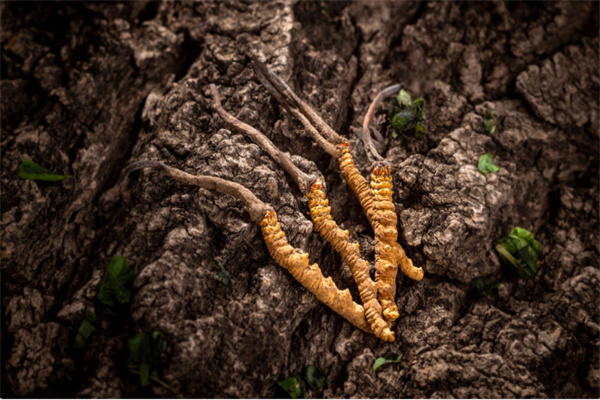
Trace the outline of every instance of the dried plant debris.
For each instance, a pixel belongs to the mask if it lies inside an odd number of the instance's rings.
[[[528,279],[537,274],[538,270],[537,266],[539,253],[541,245],[534,237],[532,233],[520,227],[515,227],[508,236],[499,239],[495,248],[503,264],[508,267],[520,277],[524,279]]]

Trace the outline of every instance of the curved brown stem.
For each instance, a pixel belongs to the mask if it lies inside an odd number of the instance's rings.
[[[217,87],[213,84],[210,84],[210,87],[214,101],[213,105],[218,114],[228,124],[248,137],[256,143],[265,151],[269,154],[271,158],[279,164],[293,179],[303,194],[308,193],[310,186],[316,178],[305,173],[293,164],[290,158],[276,147],[262,132],[243,122],[234,117],[223,109]]]
[[[386,98],[398,92],[401,88],[401,84],[395,84],[384,89],[380,92],[376,96],[369,107],[364,119],[363,126],[362,137],[366,153],[368,158],[371,163],[379,162],[384,160],[382,156],[376,150],[371,137],[369,126],[378,105]]]
[[[253,57],[252,63],[256,76],[270,93],[279,101],[293,108],[297,108],[324,137],[328,141],[332,144],[339,144],[343,143],[347,140],[342,137],[329,126],[308,104],[301,100],[283,80],[269,69],[266,65]]]
[[[261,222],[264,212],[270,207],[260,200],[248,189],[237,183],[215,177],[203,175],[193,175],[167,165],[157,161],[143,160],[128,165],[123,171],[121,175],[121,183],[125,182],[129,174],[134,171],[146,168],[154,168],[165,172],[174,179],[187,184],[196,186],[233,196],[243,202],[249,213],[252,220],[257,223]]]

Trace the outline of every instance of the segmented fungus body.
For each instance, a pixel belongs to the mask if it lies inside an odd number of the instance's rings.
[[[340,152],[340,156],[338,159],[338,163],[340,171],[345,180],[357,197],[370,223],[372,224],[373,218],[373,196],[365,179],[360,173],[356,167],[350,150],[350,145],[348,141],[346,143],[339,145]]]
[[[387,341],[394,341],[394,335],[390,330],[388,325],[382,318],[382,308],[377,299],[377,292],[369,273],[368,263],[360,255],[360,249],[358,243],[351,242],[348,230],[341,230],[331,216],[331,209],[324,193],[322,181],[318,179],[312,185],[308,194],[310,212],[315,228],[323,238],[329,242],[340,255],[349,268],[357,285],[361,299],[364,305],[367,320],[377,337]]]
[[[283,267],[301,284],[319,300],[357,327],[367,332],[372,332],[365,316],[364,308],[354,302],[348,289],[339,290],[333,281],[331,277],[325,278],[317,264],[309,265],[308,254],[294,248],[287,242],[286,237],[279,224],[274,210],[266,210],[260,224],[265,242],[271,255],[279,265]]]
[[[327,125],[315,111],[295,94],[287,84],[257,59],[252,64],[257,77],[268,91],[294,116],[300,120],[308,135],[326,152],[337,159],[340,172],[359,201],[375,234],[375,281],[370,277],[369,263],[361,257],[359,244],[351,241],[349,231],[341,229],[331,216],[331,209],[320,178],[307,174],[301,170],[260,131],[240,121],[223,109],[216,85],[210,85],[216,111],[227,124],[241,132],[256,143],[290,175],[302,193],[308,197],[310,213],[315,227],[321,236],[330,243],[349,268],[356,283],[364,306],[354,302],[348,289],[340,290],[330,277],[324,277],[318,265],[309,263],[309,255],[301,250],[293,248],[287,241],[274,209],[260,200],[247,189],[236,183],[213,177],[189,174],[156,161],[141,161],[131,164],[123,170],[122,181],[134,170],[150,167],[160,169],[176,180],[234,196],[244,203],[250,214],[251,219],[259,224],[269,252],[274,259],[319,300],[360,329],[386,341],[394,341],[391,322],[400,316],[395,301],[397,266],[411,279],[419,280],[423,278],[423,270],[414,266],[398,242],[397,217],[393,201],[393,191],[391,169],[377,152],[370,138],[369,123],[377,106],[383,99],[399,89],[399,85],[388,87],[379,93],[370,107],[363,125],[363,138],[368,159],[375,162],[370,183],[358,171],[351,154],[349,142]]]
[[[383,315],[386,320],[393,321],[400,316],[395,302],[397,265],[397,258],[395,254],[395,244],[398,236],[396,227],[397,218],[392,200],[392,184],[391,169],[384,165],[376,165],[372,170],[370,185],[373,196],[373,228],[376,236],[375,251],[376,262],[375,266],[378,297],[383,309]]]

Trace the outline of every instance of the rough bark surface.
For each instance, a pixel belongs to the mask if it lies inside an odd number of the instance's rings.
[[[142,390],[125,364],[127,337],[138,331],[161,331],[169,342],[161,378],[184,397],[275,397],[278,382],[315,364],[327,377],[324,390],[307,392],[310,397],[598,397],[600,384],[599,170],[599,74],[598,3],[392,3],[242,2],[188,3],[1,3],[2,243],[2,396],[100,397],[173,396],[158,384]],[[312,228],[306,200],[276,163],[242,135],[229,131],[211,107],[209,83],[218,85],[225,109],[265,133],[307,171],[324,174],[334,218],[360,243],[365,257],[374,258],[371,228],[330,157],[303,135],[301,125],[281,109],[254,78],[248,55],[255,55],[279,74],[339,132],[351,140],[357,164],[366,177],[369,167],[362,145],[349,128],[359,126],[371,100],[380,89],[397,82],[426,100],[426,137],[419,141],[408,135],[388,141],[385,156],[392,166],[401,243],[415,263],[427,271],[421,283],[398,276],[396,299],[401,315],[393,327],[397,341],[387,344],[353,327],[317,301],[270,258],[258,228],[235,198],[175,183],[154,172],[135,173],[127,187],[116,186],[119,173],[128,162],[145,159],[158,160],[191,173],[212,175],[239,182],[274,207],[292,245],[305,249],[340,286],[357,293],[348,268]],[[83,353],[72,350],[73,340],[86,308],[91,307],[109,258],[123,255],[141,263],[130,314],[122,329],[100,329]],[[526,282],[504,269],[494,251],[495,241],[516,225],[531,230],[542,244],[540,273]],[[54,171],[74,176],[53,184],[18,179],[17,166],[26,157]],[[499,282],[499,290],[481,299],[473,295],[473,278]],[[501,171],[484,176],[477,169],[478,156],[490,152]],[[403,353],[402,361],[372,373],[375,358]],[[482,128],[486,108],[493,110],[497,128],[492,136]],[[234,280],[226,289],[215,278],[219,260]],[[383,109],[376,118],[380,131],[387,131]]]

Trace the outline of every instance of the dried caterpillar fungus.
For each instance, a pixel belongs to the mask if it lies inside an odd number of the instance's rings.
[[[267,245],[269,252],[278,264],[288,270],[293,277],[306,288],[319,300],[360,329],[371,334],[372,332],[366,318],[364,308],[353,301],[349,290],[339,290],[331,278],[325,278],[317,264],[309,265],[308,254],[294,249],[287,241],[284,233],[281,228],[274,210],[270,209],[265,212],[260,223],[264,239]]]
[[[338,160],[339,169],[345,180],[357,197],[370,223],[372,223],[373,213],[373,196],[365,179],[357,169],[351,154],[350,148],[350,144],[347,142],[338,146],[340,153]]]
[[[397,263],[404,275],[405,275],[411,279],[418,281],[422,280],[424,276],[424,271],[422,268],[414,266],[411,259],[407,257],[403,248],[399,243],[395,243],[395,251],[397,259]]]
[[[308,194],[310,212],[315,228],[323,238],[329,242],[340,255],[349,268],[357,285],[364,307],[366,318],[376,336],[383,340],[394,341],[394,335],[389,328],[389,324],[382,317],[382,308],[377,299],[377,292],[375,285],[370,276],[368,264],[360,255],[359,245],[350,241],[348,231],[340,229],[336,222],[331,218],[329,203],[323,191],[322,181],[318,178],[312,185]]]
[[[397,241],[398,234],[397,227],[397,217],[393,200],[393,186],[392,182],[391,169],[386,166],[377,166],[373,169],[370,184],[374,199],[373,203],[374,213],[374,223],[380,227],[374,227],[376,235],[388,244],[394,249],[397,263],[404,274],[414,280],[421,280],[424,275],[423,269],[415,267],[412,262],[406,255],[401,245]]]
[[[373,196],[373,228],[375,233],[376,271],[376,283],[378,290],[378,297],[383,309],[383,315],[386,320],[391,321],[399,318],[399,313],[395,301],[397,269],[399,264],[404,274],[412,279],[419,280],[423,279],[423,269],[415,268],[401,246],[397,241],[398,234],[397,229],[397,217],[393,200],[393,187],[391,169],[384,165],[376,165],[373,169],[371,176],[370,185]]]
[[[414,267],[397,241],[396,216],[392,199],[392,189],[391,172],[388,167],[375,167],[370,189],[367,182],[357,169],[351,154],[349,142],[335,132],[304,102],[299,98],[285,82],[258,60],[254,60],[253,64],[256,75],[270,93],[287,108],[290,113],[300,120],[310,137],[325,151],[338,160],[340,172],[358,199],[375,233],[376,263],[376,285],[384,316],[387,321],[395,320],[399,316],[394,299],[396,287],[395,282],[399,263],[403,272],[413,279],[422,279],[423,270]],[[377,106],[383,99],[395,93],[400,89],[400,85],[392,85],[379,93],[369,108],[363,124],[363,139],[366,152],[370,161],[383,159],[377,152],[370,139],[369,124]],[[317,226],[320,233],[335,246],[334,241],[344,241],[336,236],[341,234],[333,229],[321,231]],[[319,215],[329,215],[324,208],[319,211]],[[313,221],[317,224],[313,216]]]
[[[392,200],[392,181],[390,168],[383,165],[378,165],[373,168],[370,185],[373,196],[373,228],[375,233],[376,283],[378,290],[378,297],[383,309],[383,315],[386,320],[393,321],[400,316],[395,302],[397,267],[397,258],[395,253],[397,237],[397,218]]]
[[[161,170],[176,180],[237,197],[246,207],[252,220],[259,223],[270,254],[280,266],[288,270],[297,281],[305,287],[320,301],[360,329],[368,333],[373,333],[382,340],[394,341],[394,334],[391,330],[391,322],[399,316],[394,300],[396,288],[395,282],[398,266],[410,278],[418,280],[423,279],[423,269],[415,268],[397,241],[397,218],[392,197],[393,189],[390,168],[383,166],[376,166],[372,173],[370,183],[361,175],[353,160],[349,142],[332,129],[310,106],[293,93],[292,89],[263,64],[256,60],[252,63],[256,74],[267,90],[301,122],[309,136],[326,152],[338,160],[340,172],[358,199],[375,234],[375,282],[370,275],[368,262],[361,257],[359,245],[351,241],[348,231],[341,229],[333,219],[321,180],[297,167],[289,156],[277,148],[269,138],[255,128],[239,120],[223,109],[216,85],[209,85],[214,99],[214,109],[228,125],[241,132],[256,143],[287,172],[303,194],[307,194],[312,219],[316,229],[322,237],[329,241],[350,269],[359,291],[364,306],[354,302],[349,290],[339,290],[331,277],[324,277],[318,265],[309,263],[308,254],[293,248],[287,241],[272,207],[259,199],[248,189],[234,182],[203,175],[192,175],[156,161],[142,161],[131,164],[123,171],[125,177],[132,171],[149,167]],[[383,160],[370,140],[368,126],[377,104],[370,107],[364,123],[365,146],[369,160]],[[384,90],[378,97],[380,99],[397,89],[397,85]]]

